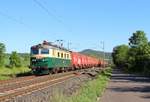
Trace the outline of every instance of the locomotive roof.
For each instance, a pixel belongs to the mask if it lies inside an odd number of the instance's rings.
[[[42,48],[55,49],[64,50],[70,52],[69,50],[63,47],[59,46],[55,44],[52,44],[52,42],[48,42],[44,41],[42,44],[38,44],[31,47],[31,49],[34,48]]]

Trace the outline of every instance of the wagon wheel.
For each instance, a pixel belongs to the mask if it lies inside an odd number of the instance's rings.
[[[67,72],[67,68],[64,68],[64,72]]]
[[[66,68],[62,67],[64,68],[61,68],[61,72],[64,73]]]
[[[53,74],[57,74],[58,73],[58,69],[57,68],[53,68],[52,71]]]

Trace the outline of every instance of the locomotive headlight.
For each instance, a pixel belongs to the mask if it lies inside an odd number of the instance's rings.
[[[43,62],[47,62],[47,59],[43,58],[42,60]]]
[[[37,61],[35,60],[37,59],[32,59],[33,62]]]

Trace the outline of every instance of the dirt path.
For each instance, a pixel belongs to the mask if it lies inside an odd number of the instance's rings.
[[[113,72],[112,79],[111,79],[105,92],[100,101],[101,102],[150,102],[150,78],[148,78],[132,75],[128,74],[124,74],[120,71],[116,69]]]

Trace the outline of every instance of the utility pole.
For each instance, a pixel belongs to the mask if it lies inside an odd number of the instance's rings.
[[[70,45],[73,43],[69,42],[68,41],[67,48],[68,46],[68,50],[70,50]]]
[[[65,40],[56,40],[59,44],[60,47],[63,47],[63,41]]]
[[[105,68],[105,62],[104,64],[105,60],[105,42],[103,41],[101,41],[103,52],[103,65],[104,63],[103,67]]]

